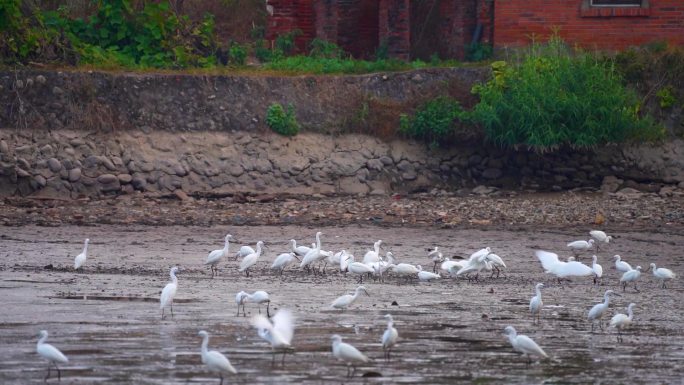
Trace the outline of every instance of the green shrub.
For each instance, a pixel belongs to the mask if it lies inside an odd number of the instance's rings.
[[[247,51],[245,47],[239,44],[234,42],[231,46],[229,51],[230,59],[232,63],[240,66],[245,65],[247,56]]]
[[[289,104],[287,111],[280,103],[272,103],[267,110],[266,122],[271,129],[277,133],[286,136],[295,136],[299,131],[299,125],[296,118],[293,106]]]
[[[671,86],[666,86],[657,91],[656,95],[659,101],[660,108],[666,109],[671,107],[675,104],[677,100],[674,94],[674,88]]]
[[[639,137],[657,138],[662,135],[662,129],[657,128],[650,119],[640,117],[639,112],[640,107],[636,94],[624,86],[620,74],[615,70],[612,61],[599,60],[584,52],[570,52],[559,38],[553,37],[546,46],[534,45],[518,64],[508,65],[503,62],[493,62],[494,76],[487,84],[474,86],[473,92],[480,96],[480,101],[473,110],[473,120],[482,124],[489,139],[501,145],[515,146],[524,145],[540,152],[552,150],[562,146],[587,147]]]
[[[344,50],[336,44],[331,42],[326,41],[321,39],[315,38],[310,44],[310,49],[309,56],[316,58],[320,58],[339,59],[344,56]]]
[[[449,97],[439,97],[421,105],[412,117],[402,113],[400,120],[400,132],[414,138],[422,139],[433,145],[444,143],[453,138],[457,125],[465,118],[465,114],[458,101]]]
[[[480,61],[487,60],[491,58],[493,54],[493,49],[491,44],[476,42],[477,43],[472,43],[465,46],[466,54],[466,61]]]
[[[296,29],[286,33],[278,36],[275,41],[275,49],[281,51],[285,55],[290,55],[295,51],[296,47],[295,43],[295,39],[302,34],[302,30]]]

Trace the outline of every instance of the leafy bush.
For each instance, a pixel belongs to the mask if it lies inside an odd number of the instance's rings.
[[[239,44],[234,42],[231,46],[229,51],[230,59],[232,63],[240,66],[245,65],[247,56],[247,51],[245,47]]]
[[[487,60],[491,58],[493,54],[493,49],[491,44],[477,42],[465,45],[466,55],[466,61],[480,61]]]
[[[296,118],[293,106],[289,104],[287,111],[280,103],[272,103],[267,110],[266,122],[272,130],[279,134],[286,136],[295,136],[299,131],[299,125]]]
[[[321,58],[298,55],[294,56],[277,58],[266,64],[264,68],[270,70],[283,71],[291,73],[335,74],[355,74],[385,71],[399,71],[413,69],[423,68],[428,65],[422,61],[406,62],[395,59],[371,61],[359,60],[348,58],[343,59],[333,58]]]
[[[623,86],[621,77],[610,61],[599,60],[583,52],[570,52],[559,38],[553,36],[547,45],[533,45],[519,64],[508,65],[503,62],[495,62],[494,78],[485,84],[475,86],[472,91],[480,96],[480,101],[473,110],[472,119],[482,124],[489,139],[499,144],[512,146],[525,145],[540,152],[552,150],[562,146],[587,147],[639,137],[658,138],[663,132],[655,126],[650,119],[639,116],[640,106],[635,93]]]
[[[320,58],[339,59],[344,56],[344,50],[336,44],[331,42],[326,41],[321,39],[315,38],[310,44],[310,51],[309,56],[316,58]]]
[[[674,94],[674,88],[671,86],[665,86],[656,92],[657,99],[658,97],[660,107],[664,109],[671,108],[675,104],[677,100]]]
[[[458,101],[449,97],[439,97],[426,103],[419,107],[414,116],[410,117],[403,113],[400,118],[400,132],[412,137],[422,139],[433,145],[444,143],[453,137],[458,123],[463,120],[466,116]]]

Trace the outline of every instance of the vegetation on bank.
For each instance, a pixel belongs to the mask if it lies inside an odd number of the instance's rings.
[[[655,121],[664,120],[671,111],[684,108],[684,48],[653,43],[644,49],[630,49],[611,57],[569,48],[556,35],[546,44],[534,44],[517,56],[491,63],[493,75],[488,82],[475,86],[472,91],[480,100],[472,109],[465,109],[454,99],[446,95],[424,102],[411,114],[397,115],[397,129],[399,133],[425,141],[433,145],[443,145],[477,136],[502,146],[530,148],[539,152],[551,151],[561,147],[585,148],[625,140],[657,140],[666,134]],[[200,73],[255,72],[274,74],[354,74],[459,65],[454,61],[444,61],[435,56],[428,61],[406,62],[388,58],[386,46],[380,45],[372,60],[355,60],[335,44],[317,39],[310,43],[308,55],[295,54],[296,31],[278,37],[272,47],[264,40],[263,27],[253,25],[249,41],[221,41],[217,38],[215,18],[210,14],[192,20],[171,7],[172,2],[143,2],[131,0],[92,0],[88,14],[76,17],[65,6],[50,10],[36,7],[33,2],[18,0],[0,0],[0,63],[14,68],[27,64],[71,66],[99,69],[205,71]],[[300,130],[292,107],[272,104],[266,112],[266,122],[275,131],[285,135],[294,135]],[[468,56],[475,60],[488,59],[492,53],[489,46],[478,44],[468,47]]]

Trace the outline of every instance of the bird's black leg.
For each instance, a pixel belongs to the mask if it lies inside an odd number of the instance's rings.
[[[172,318],[174,317],[173,309],[173,305],[171,302],[170,307]]]
[[[164,318],[164,308],[162,308],[162,316],[161,317],[163,321]]]
[[[624,282],[623,283],[623,292],[625,292],[626,288],[626,284],[628,283]]]
[[[51,365],[52,364],[48,363],[48,372],[45,378],[44,377],[44,381],[48,381],[46,380],[50,377],[51,369]]]
[[[221,373],[219,374],[220,376],[220,385],[222,385],[223,381],[223,377]]]
[[[237,312],[236,316],[239,316],[240,312],[240,304],[238,304]]]
[[[268,318],[272,317],[270,315],[270,300],[267,304],[267,316]]]
[[[58,381],[61,381],[61,372],[59,368],[56,363],[56,362],[54,363],[58,373]]]

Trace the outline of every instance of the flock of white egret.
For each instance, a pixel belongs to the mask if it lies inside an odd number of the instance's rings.
[[[445,276],[454,278],[462,276],[477,280],[481,272],[490,272],[498,277],[502,269],[506,268],[506,263],[487,246],[462,259],[449,259],[436,247],[428,250],[427,259],[433,263],[433,272],[425,271],[421,266],[397,262],[392,252],[387,251],[385,257],[381,256],[382,240],[375,242],[372,249],[366,252],[360,262],[346,250],[335,252],[322,250],[321,239],[322,232],[316,232],[314,243],[310,247],[298,245],[294,239],[290,240],[290,250],[276,256],[270,267],[277,275],[283,275],[285,270],[297,260],[300,268],[312,274],[325,274],[328,264],[341,274],[351,274],[357,277],[360,284],[367,277],[383,282],[390,272],[407,281],[415,279],[425,283]],[[238,292],[235,298],[238,309],[236,314],[246,316],[245,305],[251,303],[259,305],[259,314],[252,317],[249,323],[257,330],[257,334],[271,345],[274,363],[276,353],[282,353],[282,364],[287,353],[293,351],[292,343],[295,327],[295,317],[289,309],[281,308],[271,318],[269,294],[261,289],[250,294],[244,291]],[[559,281],[574,277],[593,277],[595,284],[599,284],[604,274],[595,254],[592,258],[592,267],[576,260],[581,254],[595,249],[598,254],[601,245],[609,244],[612,238],[601,231],[594,230],[590,232],[591,239],[569,242],[566,247],[574,254],[565,261],[561,260],[557,254],[541,250],[534,251],[545,272],[555,275]],[[219,374],[222,384],[224,375],[238,373],[226,356],[215,350],[208,350],[209,332],[201,330],[198,335],[202,337],[201,359],[206,368]],[[353,346],[343,342],[340,335],[331,335],[333,356],[348,365],[347,376],[353,376],[356,364],[368,362],[369,358]],[[528,357],[548,358],[547,353],[529,337],[517,333],[513,326],[506,326],[504,332],[514,350]],[[47,380],[53,364],[61,380],[61,373],[57,364],[69,363],[67,357],[52,345],[45,343],[49,332],[41,330],[36,352],[49,362]],[[248,276],[254,269],[265,247],[264,241],[257,241],[255,250],[249,246],[242,246],[232,257],[240,259],[238,271]],[[638,292],[637,283],[641,275],[641,266],[634,267],[615,254],[615,269],[622,275],[619,281],[625,293],[628,284],[634,283],[634,289]],[[178,289],[177,266],[170,269],[170,282],[161,290],[160,305],[162,320],[168,307],[173,318],[173,301]],[[587,315],[593,333],[596,321],[603,330],[603,317],[608,313],[611,297],[621,295],[608,289],[603,296],[604,300],[591,308]],[[385,360],[390,361],[390,353],[400,338],[391,314],[384,314],[388,325],[380,340]],[[230,242],[235,240],[231,234],[225,236],[225,247],[210,252],[204,263],[210,267],[212,278],[218,274],[218,264],[230,257]],[[634,303],[629,303],[627,314],[617,313],[611,318],[609,326],[617,330],[618,341],[622,341],[622,331],[632,323]],[[352,294],[345,294],[335,299],[329,306],[333,309],[346,309],[356,301],[361,294],[370,295],[365,286],[358,286]],[[530,300],[529,309],[535,323],[541,322],[542,298],[543,283],[536,283],[535,294]],[[666,288],[666,281],[673,279],[677,276],[670,270],[651,263],[650,269],[662,288]],[[84,249],[74,259],[74,270],[82,270],[86,262],[89,239],[85,239]],[[261,315],[261,307],[266,304],[266,316]]]

